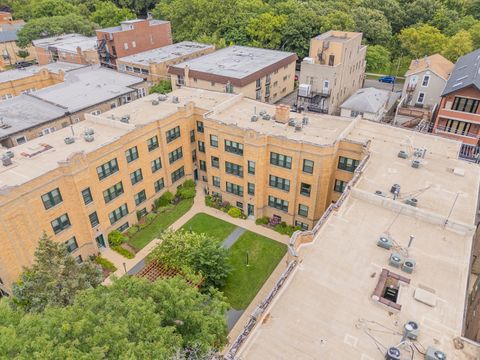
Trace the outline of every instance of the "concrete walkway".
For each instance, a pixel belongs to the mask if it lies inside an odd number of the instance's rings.
[[[229,249],[239,238],[242,234],[246,232],[246,229],[240,227],[236,227],[232,232],[224,241],[221,246],[225,249]]]
[[[255,221],[250,219],[245,220],[232,218],[227,214],[219,210],[206,206],[204,199],[205,195],[203,185],[198,184],[196,188],[196,194],[192,208],[169,227],[174,231],[180,228],[195,215],[199,213],[205,213],[235,225],[241,228],[245,231],[251,231],[282,243],[287,244],[289,239],[287,235],[280,234],[271,229],[255,224]],[[136,273],[144,266],[144,262],[147,255],[162,241],[159,239],[154,239],[137,253],[133,259],[128,259],[109,248],[103,250],[101,256],[112,262],[117,267],[117,271],[110,275],[103,283],[106,285],[110,284],[113,276],[118,278],[128,273]]]

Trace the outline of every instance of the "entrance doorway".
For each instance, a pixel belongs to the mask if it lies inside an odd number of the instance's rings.
[[[254,216],[254,205],[252,204],[247,204],[247,215],[250,216]]]
[[[197,181],[198,179],[198,169],[195,169],[194,172],[194,180]]]
[[[96,240],[97,245],[100,249],[102,248],[106,248],[106,245],[103,234],[102,234],[98,236],[97,235]]]

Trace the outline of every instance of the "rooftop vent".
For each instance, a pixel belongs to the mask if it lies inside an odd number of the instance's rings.
[[[388,349],[384,359],[389,360],[400,360],[401,358],[401,353],[399,349],[395,347],[391,347],[389,348]]]
[[[12,165],[12,161],[11,158],[5,155],[2,158],[2,162],[3,166],[7,166]]]
[[[411,167],[414,168],[419,168],[421,163],[420,162],[419,160],[413,160],[411,164]]]
[[[425,360],[445,360],[447,359],[447,355],[445,353],[430,346],[429,346],[425,354]]]
[[[162,102],[167,100],[167,95],[163,94],[160,94],[158,97],[158,101]]]
[[[131,116],[127,114],[127,115],[122,116],[120,120],[120,122],[125,123],[129,123],[130,117]]]
[[[295,125],[295,120],[294,119],[290,119],[288,122],[288,126],[290,126],[294,127]]]
[[[418,338],[419,332],[419,327],[417,323],[413,321],[408,321],[404,326],[404,337],[409,339],[411,340],[415,340]]]
[[[302,130],[302,124],[300,122],[296,122],[298,123],[295,123],[295,131],[298,132]]]
[[[179,98],[177,96],[173,96],[172,99],[172,103],[179,103]]]
[[[251,118],[251,122],[256,122],[258,120],[258,116],[256,115],[252,115]]]
[[[262,114],[262,119],[265,120],[270,120],[271,118],[272,117],[268,114],[266,112],[263,116]]]
[[[400,194],[400,190],[401,188],[399,184],[393,184],[390,191],[391,193],[398,196]]]
[[[303,125],[308,125],[309,122],[309,118],[307,117],[303,117],[302,122]]]
[[[94,133],[94,129],[90,128],[85,128],[84,130],[84,134],[87,135],[93,135]]]
[[[402,271],[403,271],[410,274],[413,273],[416,263],[414,259],[406,259],[402,266]]]
[[[409,158],[408,157],[408,153],[406,151],[402,150],[400,151],[399,152],[397,156],[400,158],[405,159]]]
[[[261,110],[259,113],[259,115],[263,117],[263,116],[267,114],[267,111],[265,110]]]
[[[94,135],[92,134],[85,134],[84,136],[84,140],[87,142],[93,142],[94,140]]]
[[[376,190],[375,192],[375,196],[376,195],[383,197],[386,197],[387,195],[387,194],[380,190]]]
[[[380,237],[377,242],[377,246],[378,246],[385,249],[389,250],[392,248],[393,244],[392,240],[384,236],[380,236]]]
[[[389,265],[394,266],[392,267],[400,268],[403,262],[403,259],[401,255],[397,253],[392,253],[390,256],[389,261]]]
[[[71,137],[68,137],[64,138],[65,145],[66,144],[73,144],[75,142],[75,138]]]
[[[13,151],[9,150],[10,151],[6,151],[4,155],[5,156],[10,157],[8,158],[13,158],[14,156],[14,155]]]
[[[418,201],[416,198],[410,197],[412,198],[408,198],[404,201],[405,203],[405,204],[415,207],[417,207]]]
[[[155,100],[152,100],[151,104],[154,105],[154,106],[159,104],[159,101],[154,99]]]

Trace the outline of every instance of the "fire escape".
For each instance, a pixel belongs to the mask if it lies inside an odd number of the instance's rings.
[[[111,57],[111,56],[109,52],[106,39],[102,39],[97,41],[97,50],[99,55],[99,59],[102,66],[104,66],[112,68]]]

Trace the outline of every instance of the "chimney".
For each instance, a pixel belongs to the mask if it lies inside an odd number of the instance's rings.
[[[185,65],[184,70],[184,80],[185,86],[189,87],[190,83],[189,78],[189,66],[187,65]]]
[[[289,119],[290,112],[290,108],[289,106],[284,104],[281,104],[276,107],[275,115],[275,119],[277,122],[284,123],[288,123]]]

